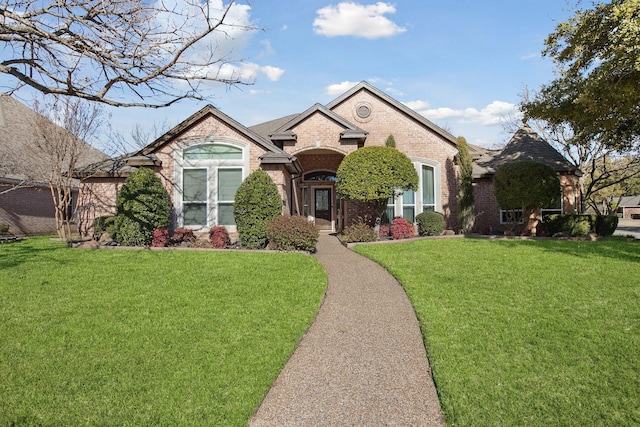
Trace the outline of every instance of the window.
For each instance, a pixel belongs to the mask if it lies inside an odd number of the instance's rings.
[[[426,165],[422,165],[421,170],[422,198],[422,212],[432,211],[436,211],[435,187],[434,172],[434,168]]]
[[[203,168],[201,169],[183,169],[183,217],[185,226],[198,225],[207,225],[207,169]]]
[[[381,222],[383,224],[391,224],[392,221],[395,216],[395,201],[393,197],[390,197],[387,201],[387,207],[382,217]]]
[[[402,217],[411,223],[415,223],[415,192],[411,190],[403,191],[402,198]]]
[[[505,210],[501,209],[500,212],[500,224],[519,223],[523,223],[523,216],[522,209],[509,210]],[[513,220],[509,217],[513,214],[514,216]]]
[[[302,188],[303,208],[303,213],[302,213],[304,217],[308,217],[310,213],[309,212],[309,191],[308,187],[304,187]]]
[[[217,201],[218,205],[218,212],[217,225],[235,225],[233,213],[233,205],[236,191],[242,181],[242,169],[224,169],[220,168],[218,171]]]
[[[541,215],[543,220],[554,214],[562,214],[563,210],[563,189],[561,188],[560,196],[558,200],[555,205],[545,208],[544,207],[541,211]]]
[[[243,179],[245,167],[245,150],[239,146],[222,143],[206,143],[185,148],[182,152],[176,152],[176,177],[181,183],[177,187],[177,199],[181,205],[176,207],[179,214],[179,224],[186,227],[200,228],[209,227],[214,225],[235,226],[233,208],[236,191]]]

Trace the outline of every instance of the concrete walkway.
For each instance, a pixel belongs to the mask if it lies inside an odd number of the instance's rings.
[[[335,236],[321,235],[318,243],[316,257],[328,273],[328,286],[322,305],[313,324],[282,371],[250,423],[253,427],[268,426],[445,426],[416,316],[402,287],[380,266],[343,247]]]

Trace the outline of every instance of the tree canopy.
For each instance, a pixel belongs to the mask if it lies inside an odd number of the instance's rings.
[[[0,44],[3,53],[0,59],[0,72],[15,77],[16,88],[29,86],[41,92],[72,96],[117,106],[163,107],[185,98],[202,99],[200,83],[207,81],[235,84],[244,82],[231,65],[230,52],[221,47],[221,41],[232,38],[240,32],[256,29],[241,14],[248,6],[233,2],[188,0],[151,2],[143,0],[70,0],[62,2],[43,2],[39,0],[5,0],[0,6]]]
[[[577,11],[574,16],[558,25],[554,33],[550,34],[545,42],[546,47],[542,54],[552,58],[558,70],[558,77],[542,87],[532,101],[524,102],[522,108],[526,116],[541,119],[553,124],[570,123],[576,137],[584,141],[598,140],[609,147],[624,150],[637,147],[640,136],[640,53],[640,0],[613,0],[609,3],[599,3],[592,9]]]

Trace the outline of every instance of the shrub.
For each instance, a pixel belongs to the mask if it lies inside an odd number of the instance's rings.
[[[161,227],[153,229],[153,237],[151,245],[153,247],[166,247],[169,241],[169,232],[167,227]]]
[[[167,192],[160,180],[153,171],[147,168],[139,168],[126,179],[118,193],[116,202],[115,239],[122,244],[130,245],[135,243],[136,245],[149,244],[152,240],[154,228],[168,227],[170,219],[171,203]]]
[[[552,236],[562,233],[572,237],[580,236],[584,236],[590,233],[595,232],[595,228],[597,217],[596,215],[582,215],[556,214],[554,215],[550,215],[542,227]]]
[[[415,229],[412,223],[403,218],[394,218],[390,227],[392,239],[396,240],[414,237],[415,235]]]
[[[379,232],[378,234],[380,238],[385,238],[390,236],[390,229],[389,225],[385,224],[381,224],[379,227]]]
[[[267,237],[271,248],[278,250],[298,250],[314,252],[318,241],[319,233],[317,226],[309,222],[306,218],[297,215],[295,216],[278,216],[273,218],[267,225]]]
[[[422,212],[416,216],[416,220],[418,227],[418,234],[421,236],[434,236],[441,235],[444,230],[444,214],[437,212]]]
[[[99,237],[105,232],[113,236],[114,232],[115,224],[115,216],[111,215],[96,217],[93,222],[93,233],[95,237]]]
[[[241,183],[236,192],[234,207],[234,216],[241,245],[250,248],[263,248],[267,242],[266,226],[271,219],[281,214],[282,210],[282,202],[277,187],[268,174],[261,170],[257,170],[252,173]]]
[[[209,235],[209,239],[213,248],[220,249],[224,249],[231,244],[229,235],[227,229],[223,226],[215,226],[210,228]]]
[[[601,215],[597,217],[595,229],[597,234],[604,237],[611,236],[615,231],[617,227],[619,219],[618,216],[612,215]]]
[[[174,245],[180,245],[184,243],[190,243],[195,242],[196,238],[193,230],[185,228],[176,228],[170,239],[169,244]]]
[[[0,233],[8,233],[9,229],[9,224],[7,223],[0,223]]]
[[[376,241],[377,239],[375,228],[367,225],[363,218],[359,218],[357,222],[345,228],[342,233],[342,238],[345,242],[349,243],[356,242],[367,242]]]

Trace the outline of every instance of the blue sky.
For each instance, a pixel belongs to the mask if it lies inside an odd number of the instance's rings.
[[[254,0],[239,2],[233,17],[260,27],[260,31],[233,34],[221,44],[224,49],[245,60],[232,69],[254,82],[249,86],[228,87],[220,85],[210,87],[210,103],[240,122],[248,126],[305,110],[317,102],[326,104],[358,82],[366,80],[457,136],[465,136],[470,143],[490,147],[506,142],[508,138],[499,122],[502,116],[516,113],[520,95],[526,85],[533,90],[552,79],[554,67],[550,59],[541,57],[545,37],[572,14],[564,0],[398,0],[390,2],[321,0]],[[173,127],[207,103],[188,101],[165,109],[145,110],[138,108],[104,109],[111,116],[112,126],[126,135],[137,122],[145,129],[164,122]]]

